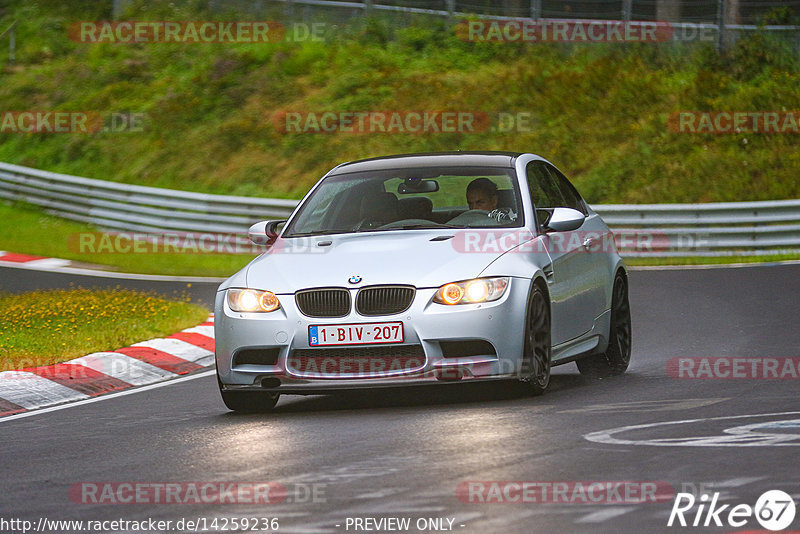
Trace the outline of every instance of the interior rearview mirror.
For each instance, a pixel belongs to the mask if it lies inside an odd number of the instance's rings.
[[[439,185],[436,180],[426,179],[415,179],[411,178],[405,180],[403,183],[399,184],[397,192],[400,194],[427,193],[435,192],[439,190]]]

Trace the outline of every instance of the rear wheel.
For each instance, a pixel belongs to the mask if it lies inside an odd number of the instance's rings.
[[[551,369],[551,335],[550,312],[546,297],[540,287],[536,286],[532,294],[526,320],[525,340],[522,367],[522,381],[527,392],[532,395],[541,395],[549,388]]]
[[[616,375],[624,373],[627,369],[630,361],[632,341],[631,316],[628,295],[628,286],[625,277],[620,273],[616,276],[613,289],[610,327],[608,347],[605,352],[587,357],[576,361],[579,371],[586,376],[598,377]]]
[[[280,394],[256,391],[227,391],[223,389],[221,381],[217,373],[218,383],[222,399],[227,408],[233,411],[245,413],[255,413],[268,412],[272,410],[279,400]]]

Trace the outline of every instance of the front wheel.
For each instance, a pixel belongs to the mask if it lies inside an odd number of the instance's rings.
[[[526,392],[534,396],[543,395],[550,385],[551,365],[551,330],[549,305],[543,291],[537,285],[532,294],[526,319],[525,340],[522,367],[523,382]]]
[[[631,316],[628,295],[628,286],[625,278],[621,273],[616,276],[613,288],[610,326],[608,347],[605,352],[580,359],[576,361],[580,373],[592,377],[600,377],[623,374],[627,369],[630,363],[632,334],[631,323]]]

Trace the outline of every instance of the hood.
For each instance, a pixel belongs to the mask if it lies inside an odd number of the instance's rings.
[[[526,230],[521,228],[508,229],[430,230],[406,230],[319,236],[304,238],[278,239],[271,249],[253,261],[248,267],[246,277],[247,286],[285,294],[312,287],[357,287],[381,284],[408,284],[419,288],[438,287],[449,282],[474,278],[501,255],[519,244]],[[362,277],[359,283],[351,284],[347,281],[354,276]]]

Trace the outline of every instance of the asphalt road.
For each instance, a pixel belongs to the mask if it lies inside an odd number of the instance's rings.
[[[669,377],[667,360],[683,356],[768,358],[800,356],[800,329],[796,326],[800,265],[729,269],[632,272],[630,278],[634,333],[634,359],[627,375],[603,380],[584,380],[572,363],[556,370],[550,393],[540,398],[521,397],[508,385],[453,385],[420,390],[370,392],[337,397],[283,397],[273,415],[235,415],[224,410],[212,376],[26,418],[0,422],[0,518],[107,520],[205,518],[210,530],[212,518],[278,518],[280,532],[375,532],[389,529],[356,529],[355,519],[409,518],[410,532],[435,531],[432,523],[416,525],[419,518],[440,518],[456,532],[726,532],[761,529],[754,518],[741,528],[666,527],[675,492],[693,488],[719,494],[719,504],[753,504],[765,490],[779,489],[791,494],[800,506],[800,463],[792,428],[800,427],[799,380],[715,379],[692,380]],[[81,502],[82,482],[278,482],[287,489],[287,500],[273,504],[94,504]],[[554,503],[471,502],[468,494],[457,495],[457,488],[481,480],[490,489],[489,481],[569,482],[570,494]],[[594,481],[638,481],[642,485],[659,480],[656,502],[592,503],[573,491]],[[53,284],[51,277],[1,270],[2,284]],[[761,436],[731,439],[755,423],[769,423]],[[697,419],[701,421],[615,431],[620,427]],[[791,526],[800,531],[800,513]],[[697,508],[685,515],[690,524]]]

